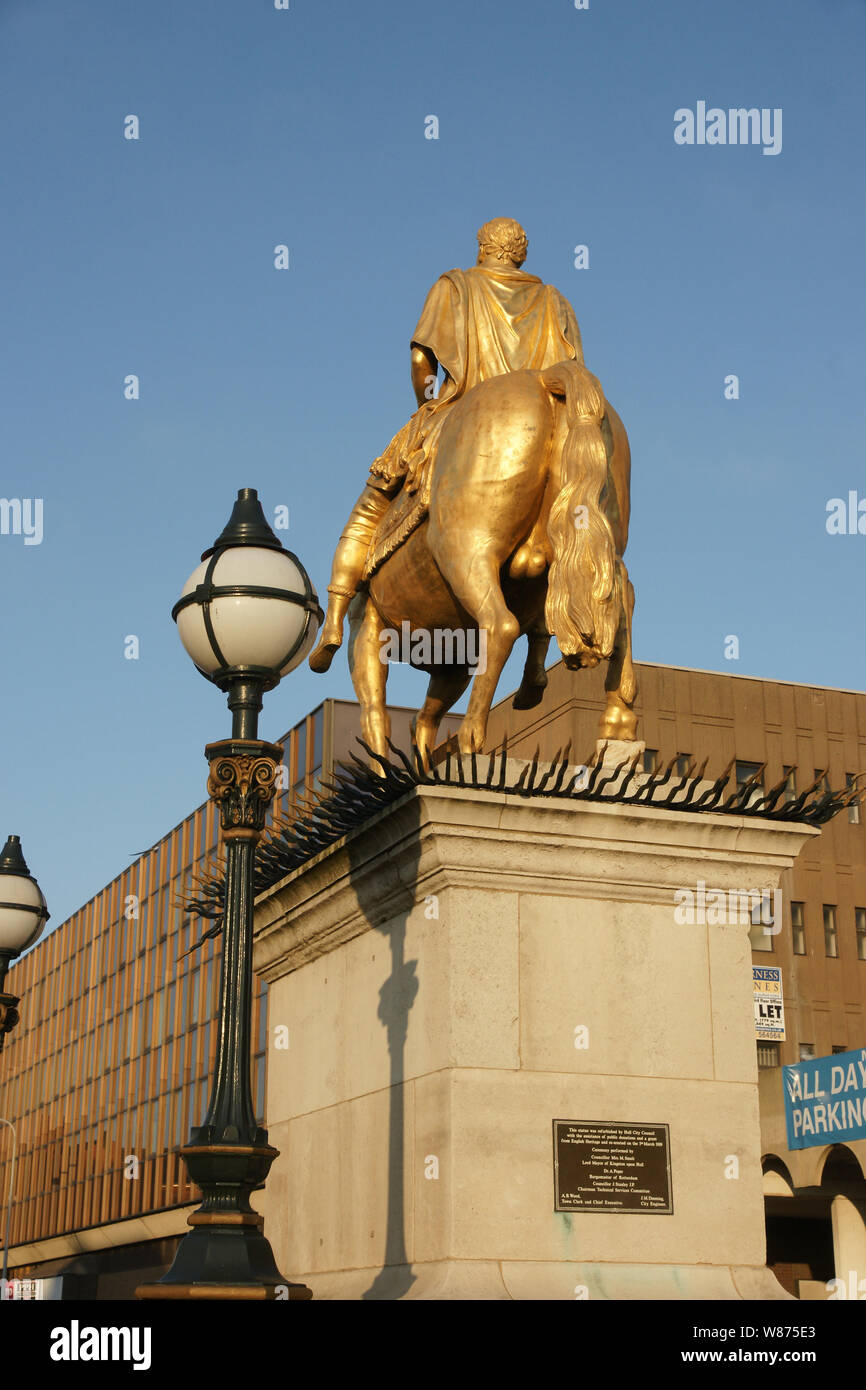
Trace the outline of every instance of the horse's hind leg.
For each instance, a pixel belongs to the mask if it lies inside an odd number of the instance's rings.
[[[388,669],[387,661],[382,661],[381,619],[371,599],[364,592],[355,596],[349,608],[350,633],[348,651],[351,678],[361,709],[361,729],[364,740],[373,750],[383,756],[388,756],[387,740],[390,736],[390,720],[385,700]]]
[[[520,686],[512,701],[513,708],[519,710],[535,708],[541,701],[548,682],[545,663],[551,636],[541,622],[527,632],[528,652]]]
[[[439,726],[443,717],[465,691],[470,679],[469,668],[465,666],[436,667],[431,674],[426,698],[423,706],[413,720],[412,730],[425,767],[430,767],[430,758],[435,745]]]
[[[491,552],[473,548],[471,536],[464,538],[467,546],[457,555],[439,556],[431,528],[431,548],[444,577],[461,605],[477,622],[481,646],[468,707],[457,737],[461,752],[482,752],[490,707],[502,669],[520,632],[520,623],[507,607],[500,585],[500,564]]]
[[[609,662],[605,686],[607,697],[606,707],[599,726],[599,739],[633,741],[636,736],[637,719],[633,707],[636,698],[637,688],[632,658],[632,619],[634,604],[634,591],[624,564],[620,558],[618,565],[618,583],[621,599],[621,616],[613,653]]]

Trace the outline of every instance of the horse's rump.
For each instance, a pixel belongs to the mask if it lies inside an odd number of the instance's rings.
[[[518,373],[506,373],[479,383],[428,425],[420,448],[407,461],[406,481],[392,501],[373,534],[365,565],[363,579],[368,581],[418,528],[428,515],[442,432],[452,418],[471,419],[474,406],[480,391],[482,400],[493,388],[494,393],[513,386],[515,377],[532,378],[537,388],[541,383],[541,371],[527,369]]]

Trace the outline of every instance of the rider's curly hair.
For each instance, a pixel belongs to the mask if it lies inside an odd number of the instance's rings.
[[[484,224],[478,231],[479,257],[489,255],[495,256],[499,260],[508,261],[519,267],[525,261],[528,249],[528,239],[522,226],[513,218],[496,218]]]

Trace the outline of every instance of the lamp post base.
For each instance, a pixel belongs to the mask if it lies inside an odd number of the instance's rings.
[[[270,1245],[263,1233],[261,1217],[256,1224],[197,1223],[180,1244],[171,1268],[161,1281],[139,1286],[136,1291],[137,1298],[147,1300],[186,1299],[219,1300],[312,1300],[312,1292],[307,1286],[284,1279],[276,1266]],[[188,1219],[194,1221],[199,1212]]]
[[[202,1206],[187,1218],[191,1229],[178,1246],[172,1266],[159,1282],[138,1286],[136,1296],[143,1300],[202,1299],[302,1301],[313,1299],[309,1287],[284,1279],[276,1265],[271,1247],[263,1232],[263,1218],[248,1204],[251,1192],[262,1186],[277,1150],[267,1144],[267,1132],[259,1130],[260,1143],[192,1143],[180,1149],[191,1177],[202,1189],[204,1200]]]
[[[207,1284],[201,1283],[166,1285],[156,1283],[141,1285],[136,1290],[136,1297],[140,1300],[197,1300],[280,1301],[311,1300],[313,1296],[308,1286],[296,1283],[288,1283],[271,1287],[260,1285],[241,1285]]]

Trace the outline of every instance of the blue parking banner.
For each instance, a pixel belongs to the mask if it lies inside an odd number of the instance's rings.
[[[782,1067],[788,1146],[791,1150],[866,1138],[866,1047],[852,1051],[803,1061]]]

